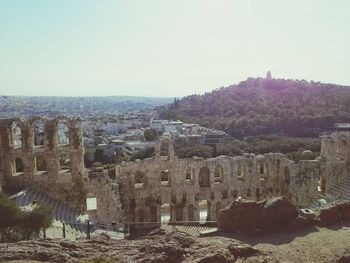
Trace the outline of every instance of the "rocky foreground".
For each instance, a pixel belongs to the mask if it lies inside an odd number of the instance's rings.
[[[55,262],[59,263],[70,262],[143,262],[165,263],[186,262],[216,263],[237,262],[279,262],[271,256],[248,245],[229,238],[218,240],[213,239],[213,243],[210,238],[196,239],[182,232],[174,232],[169,234],[165,234],[160,230],[155,234],[135,240],[129,240],[115,241],[101,238],[94,240],[71,241],[65,240],[49,240],[25,241],[12,244],[0,244],[0,262]]]

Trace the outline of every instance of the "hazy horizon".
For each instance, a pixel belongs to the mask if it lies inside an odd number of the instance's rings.
[[[223,0],[189,0],[167,1],[158,0],[120,1],[109,0],[43,1],[0,0],[0,95],[85,97],[128,96],[169,98],[204,93],[220,87],[238,83],[250,77],[264,77],[269,69],[276,78],[311,80],[350,86],[350,76],[347,71],[350,65],[350,20],[348,13],[350,2],[345,0],[334,1],[302,0],[293,1]]]

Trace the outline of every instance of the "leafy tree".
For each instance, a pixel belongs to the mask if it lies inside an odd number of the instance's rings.
[[[154,141],[158,138],[159,134],[158,134],[157,130],[156,130],[152,128],[147,128],[149,129],[145,129],[144,134],[144,139],[147,141]]]

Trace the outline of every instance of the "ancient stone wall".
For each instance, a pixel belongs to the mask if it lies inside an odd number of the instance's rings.
[[[169,217],[171,222],[197,223],[202,220],[200,211],[205,209],[207,217],[203,221],[215,221],[219,210],[238,197],[255,200],[266,199],[276,196],[286,196],[297,206],[306,206],[318,198],[320,194],[326,195],[329,190],[349,174],[350,156],[350,133],[337,133],[322,138],[321,155],[315,160],[293,162],[281,153],[271,153],[262,155],[246,154],[234,157],[222,156],[206,159],[196,157],[180,159],[175,156],[172,141],[167,137],[162,137],[155,147],[155,156],[142,161],[128,162],[116,167],[116,179],[111,179],[102,171],[97,170],[88,174],[84,166],[84,152],[81,123],[79,119],[57,118],[49,120],[41,118],[34,118],[28,121],[17,119],[0,119],[0,185],[6,186],[22,184],[29,185],[71,205],[83,209],[85,208],[86,197],[94,197],[97,201],[97,210],[89,212],[95,221],[102,224],[119,223],[132,223],[133,228],[151,228],[160,224],[165,207],[170,208]],[[67,137],[65,141],[58,129],[63,122],[67,127]],[[42,134],[35,134],[38,121],[43,124]],[[46,162],[45,170],[39,170],[39,158],[41,163]],[[69,163],[62,163],[62,160],[69,160]],[[20,129],[20,140],[17,134]]]
[[[188,222],[200,220],[200,201],[207,200],[207,221],[215,221],[219,210],[228,204],[232,200],[240,197],[254,200],[267,199],[271,197],[284,195],[289,197],[296,205],[305,206],[317,198],[318,194],[318,183],[320,176],[320,164],[319,160],[311,161],[301,161],[297,164],[287,158],[283,154],[273,153],[262,155],[247,154],[236,157],[221,156],[216,158],[205,159],[196,157],[184,159],[179,159],[174,155],[172,145],[167,155],[161,154],[161,141],[156,148],[155,157],[139,161],[124,164],[117,168],[117,178],[120,189],[121,199],[127,214],[127,221],[136,223],[138,228],[154,226],[148,222],[160,222],[161,216],[161,205],[170,204],[170,221],[183,221]],[[166,144],[169,144],[169,139],[166,139]]]
[[[84,158],[83,135],[80,120],[63,117],[58,117],[50,120],[38,117],[25,121],[13,118],[0,120],[0,166],[2,172],[0,178],[2,185],[15,187],[17,185],[22,184],[32,186],[48,193],[52,196],[63,200],[67,194],[73,199],[77,198],[71,190],[75,183],[82,184],[86,177],[86,173],[84,165]],[[40,125],[41,129],[40,134],[37,134],[37,129]],[[59,125],[64,128],[61,135]],[[61,142],[62,136],[66,141]],[[68,202],[76,200],[65,200]]]

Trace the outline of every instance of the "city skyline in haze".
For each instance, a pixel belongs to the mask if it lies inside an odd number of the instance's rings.
[[[276,78],[304,79],[346,85],[350,85],[348,70],[350,66],[350,19],[347,13],[350,8],[350,2],[345,0],[334,1],[316,0],[305,1],[251,0],[189,0],[167,1],[162,0],[116,1],[110,0],[42,1],[0,0],[0,95],[49,96],[122,96],[180,97],[192,94],[201,94],[220,87],[238,83],[248,77],[265,76],[269,69]]]

